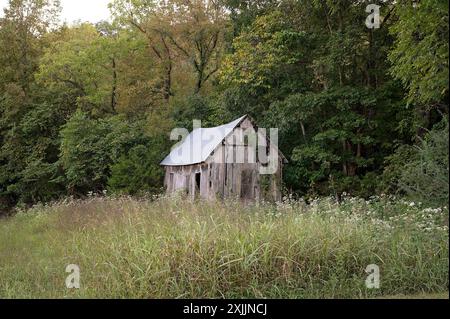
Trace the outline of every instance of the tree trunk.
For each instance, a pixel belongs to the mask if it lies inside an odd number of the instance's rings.
[[[116,114],[117,95],[117,77],[116,62],[115,57],[112,57],[112,61],[113,79],[112,85],[111,100],[111,108],[114,114],[115,112]]]
[[[346,177],[348,174],[348,170],[347,163],[344,159],[343,162],[343,173]],[[344,157],[347,149],[346,144],[346,142],[345,140],[342,142],[343,152]]]

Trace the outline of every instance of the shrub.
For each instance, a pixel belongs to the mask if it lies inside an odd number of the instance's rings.
[[[389,166],[386,168],[385,177],[392,182],[402,191],[415,200],[425,202],[439,206],[448,203],[449,199],[449,140],[448,119],[444,118],[435,128],[427,133],[417,146],[403,146],[397,150],[396,154],[389,158]]]
[[[78,111],[68,122],[61,131],[62,141],[60,159],[60,163],[64,170],[67,179],[68,187],[72,194],[85,194],[89,192],[96,192],[105,190],[107,186],[107,181],[111,174],[111,166],[121,161],[124,168],[125,155],[132,149],[140,145],[148,145],[151,139],[145,134],[144,123],[139,121],[131,123],[125,117],[120,115],[98,120],[90,118],[86,113]],[[136,149],[133,154],[137,156]],[[120,169],[116,167],[116,173]]]
[[[114,193],[135,195],[149,192],[152,193],[157,193],[161,191],[164,174],[163,170],[159,164],[162,159],[160,150],[161,148],[156,145],[139,145],[130,150],[130,152],[126,155],[122,155],[120,159],[111,168],[111,176],[108,180],[108,189]]]

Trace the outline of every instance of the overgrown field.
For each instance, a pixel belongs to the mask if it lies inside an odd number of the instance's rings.
[[[193,203],[181,198],[142,200],[127,198],[92,198],[84,201],[68,200],[50,205],[37,206],[7,219],[0,220],[0,298],[238,298],[362,298],[430,293],[444,293],[448,290],[449,254],[448,231],[448,208],[426,208],[417,203],[411,203],[390,198],[374,198],[368,201],[348,197],[340,205],[329,199],[320,199],[308,203],[287,199],[279,205],[266,204],[244,207],[237,203]],[[79,265],[81,272],[81,289],[66,289],[65,280],[68,275],[65,271],[68,264]],[[368,274],[364,271],[370,263],[380,266],[380,289],[367,289],[365,283]]]

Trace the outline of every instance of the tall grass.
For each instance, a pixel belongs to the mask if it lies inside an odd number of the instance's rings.
[[[94,198],[84,201],[69,200],[54,204],[37,207],[0,222],[0,298],[261,298],[361,298],[391,295],[448,291],[448,209],[425,209],[415,204],[379,199],[368,201],[349,199],[338,205],[327,199],[307,203],[288,200],[284,203],[276,205],[242,206],[238,203],[192,203],[181,198],[149,200],[139,200],[127,198]],[[370,290],[365,287],[365,267],[370,264],[378,264],[381,272],[381,289]],[[81,288],[72,290],[65,287],[66,269],[67,264],[78,264],[81,270]]]

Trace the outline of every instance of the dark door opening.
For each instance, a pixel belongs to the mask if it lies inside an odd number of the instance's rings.
[[[196,196],[199,196],[200,194],[201,178],[201,173],[196,173],[195,175],[196,191]]]

